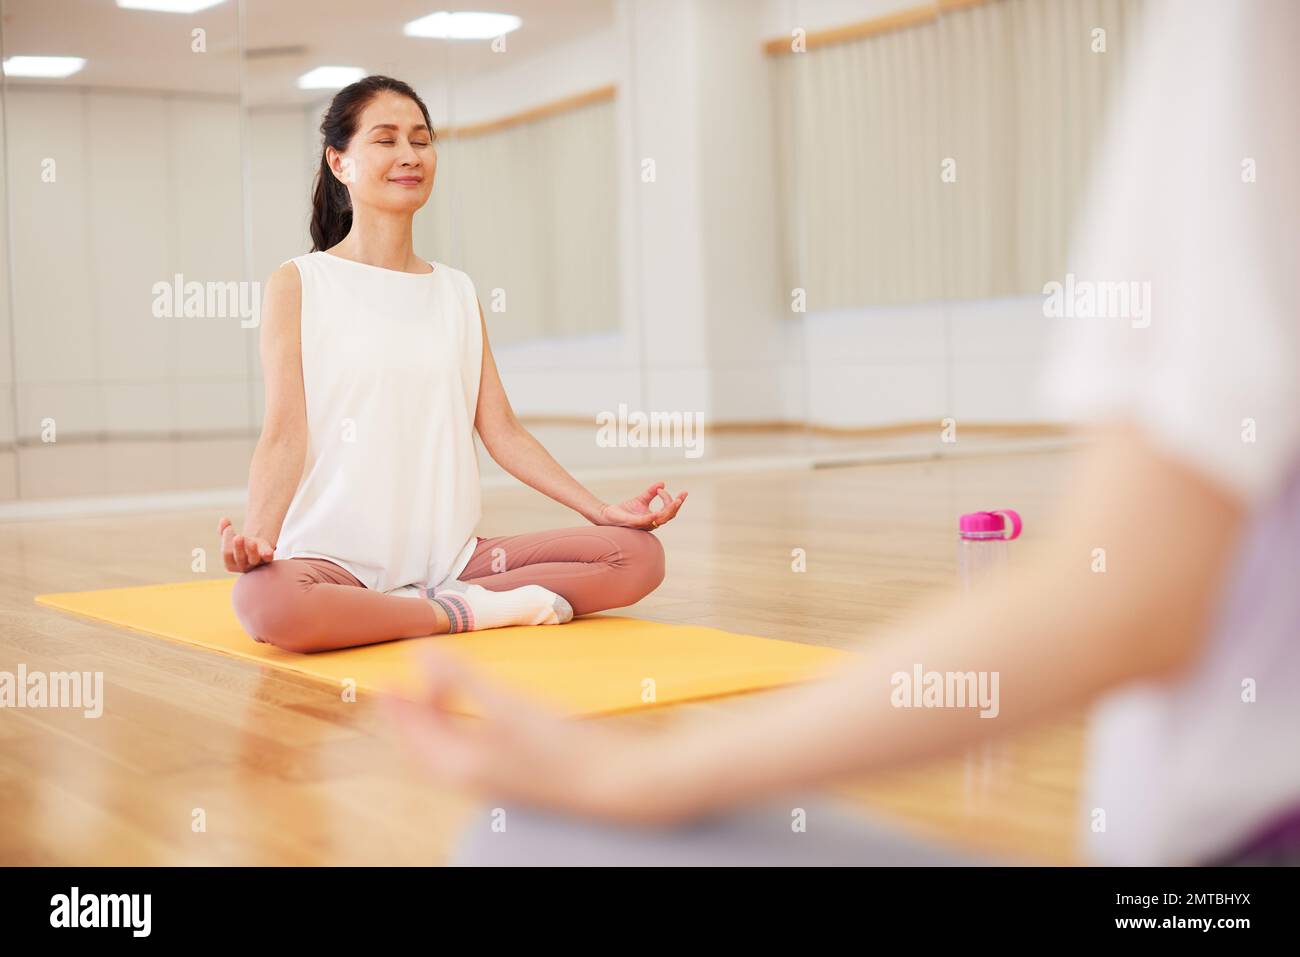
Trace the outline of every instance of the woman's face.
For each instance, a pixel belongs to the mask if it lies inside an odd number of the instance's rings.
[[[366,206],[393,212],[413,212],[423,206],[430,196],[436,171],[437,157],[431,133],[417,104],[408,97],[383,90],[363,109],[357,128],[345,152],[340,155],[331,149],[329,157],[332,169],[349,190],[353,207]]]

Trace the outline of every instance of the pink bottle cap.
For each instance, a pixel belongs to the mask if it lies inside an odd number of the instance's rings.
[[[960,519],[959,527],[962,537],[977,538],[990,538],[992,533],[1005,533],[1009,524],[1011,533],[1000,535],[1006,540],[1013,540],[1022,533],[1022,520],[1016,511],[1008,509],[985,511],[963,514]]]

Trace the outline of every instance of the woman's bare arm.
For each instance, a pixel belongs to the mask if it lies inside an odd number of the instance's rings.
[[[489,454],[508,473],[539,492],[579,513],[593,523],[601,524],[600,515],[604,504],[563,468],[517,419],[502,385],[490,347],[481,302],[479,306],[483,346],[483,362],[475,426]]]
[[[269,560],[268,549],[273,549],[301,476],[307,448],[307,423],[301,361],[300,329],[301,315],[301,278],[295,265],[285,264],[272,274],[266,286],[259,343],[264,382],[265,408],[262,429],[250,466],[248,500],[244,533],[237,536],[224,518],[220,527],[229,570],[243,571]]]

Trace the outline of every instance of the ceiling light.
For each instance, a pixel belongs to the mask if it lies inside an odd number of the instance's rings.
[[[363,69],[358,67],[336,66],[320,66],[309,71],[298,78],[297,84],[300,89],[339,89],[365,77],[368,73]]]
[[[523,21],[517,16],[505,14],[470,12],[444,12],[431,14],[404,24],[403,33],[408,36],[444,39],[491,39],[518,29]]]
[[[66,77],[81,70],[87,61],[82,57],[59,56],[13,56],[3,60],[3,71],[6,76],[21,77],[61,78]]]
[[[223,0],[117,0],[117,7],[124,9],[128,9],[187,14],[191,14],[209,8],[225,1]]]

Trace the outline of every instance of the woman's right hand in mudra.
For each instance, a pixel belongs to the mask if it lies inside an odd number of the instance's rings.
[[[263,539],[249,536],[237,535],[229,519],[224,517],[219,522],[219,532],[221,539],[223,561],[226,569],[233,572],[247,572],[260,565],[270,563],[274,554],[274,546]]]

